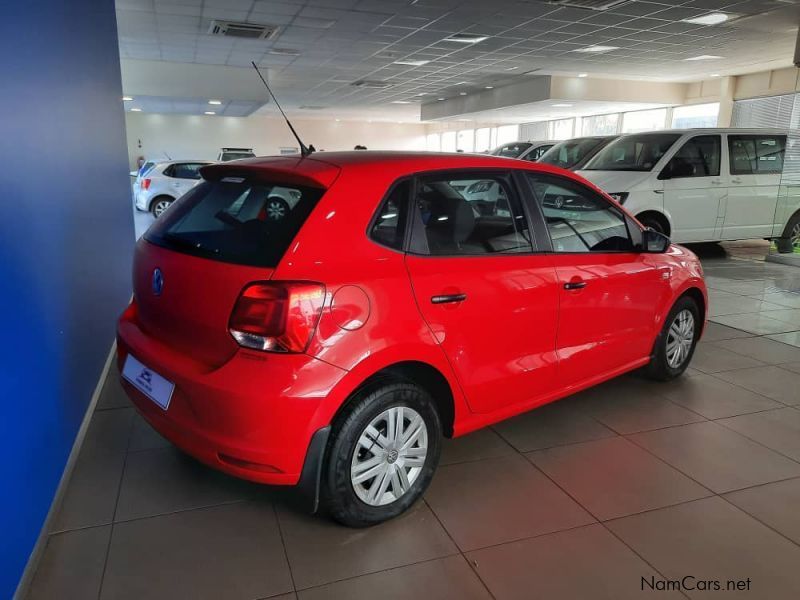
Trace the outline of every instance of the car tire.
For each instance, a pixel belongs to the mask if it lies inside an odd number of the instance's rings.
[[[321,483],[321,499],[335,521],[351,527],[368,527],[398,516],[415,503],[428,487],[439,460],[442,435],[441,421],[433,400],[427,392],[410,382],[384,380],[357,392],[341,415],[335,419],[327,448]]]
[[[661,222],[657,219],[649,216],[645,216],[641,218],[637,217],[641,224],[648,228],[652,229],[661,234],[667,235],[664,227]]]
[[[289,214],[290,210],[289,204],[282,198],[275,196],[269,197],[264,207],[267,221],[281,221]]]
[[[656,341],[650,363],[645,370],[649,378],[661,381],[668,381],[681,376],[690,363],[697,344],[702,326],[702,318],[697,304],[691,297],[685,296],[678,300],[665,320],[663,328]]]
[[[789,220],[787,224],[782,237],[776,240],[776,244],[777,248],[780,253],[789,253],[800,252],[800,212],[796,212]]]
[[[151,204],[150,210],[153,215],[156,219],[160,217],[171,205],[174,201],[173,199],[165,196],[161,196],[154,199]]]

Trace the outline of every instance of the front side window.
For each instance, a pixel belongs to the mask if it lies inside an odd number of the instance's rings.
[[[532,250],[528,225],[512,186],[509,176],[501,174],[493,175],[478,173],[461,173],[457,176],[441,175],[422,177],[418,182],[414,200],[414,221],[411,248],[413,253],[431,255],[478,255],[508,253],[524,253]]]
[[[692,138],[685,143],[672,158],[665,169],[665,173],[672,178],[688,178],[695,177],[720,176],[721,137],[717,135],[699,136]]]
[[[378,243],[400,251],[403,247],[408,209],[408,201],[410,193],[411,183],[408,179],[397,184],[393,187],[381,206],[370,231],[370,237]]]
[[[552,145],[542,145],[535,148],[524,156],[524,159],[534,162],[539,161],[552,147]]]
[[[769,174],[782,173],[786,142],[786,136],[778,135],[728,135],[731,174],[735,175],[758,174]]]
[[[587,170],[636,171],[646,172],[653,169],[658,161],[663,157],[681,136],[680,134],[665,133],[667,134],[641,134],[624,136],[612,142],[598,153],[583,169]]]
[[[578,139],[565,141],[555,145],[541,158],[540,162],[566,169],[569,169],[581,162],[603,142],[603,138],[580,138]]]
[[[537,201],[541,207],[555,252],[566,253],[609,252],[633,252],[634,247],[624,214],[605,199],[579,183],[560,178],[529,173],[528,177]]]

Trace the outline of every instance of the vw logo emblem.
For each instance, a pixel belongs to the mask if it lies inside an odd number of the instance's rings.
[[[163,290],[164,282],[163,274],[159,268],[155,268],[152,275],[151,285],[153,294],[157,296],[160,296]]]

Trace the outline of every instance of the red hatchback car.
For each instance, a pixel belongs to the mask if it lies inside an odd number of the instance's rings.
[[[238,477],[269,484],[298,485],[309,492],[315,509],[320,499],[339,522],[355,526],[371,525],[402,513],[424,492],[438,463],[442,436],[459,436],[641,367],[663,381],[685,371],[705,322],[707,298],[700,262],[692,253],[641,225],[607,195],[572,173],[544,165],[480,155],[354,152],[246,160],[203,168],[203,182],[175,203],[137,244],[133,271],[134,299],[118,323],[118,358],[125,388],[146,421],[178,447],[208,465]],[[281,198],[290,209],[279,215],[265,208]]]

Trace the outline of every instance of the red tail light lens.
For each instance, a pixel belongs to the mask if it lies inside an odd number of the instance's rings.
[[[323,284],[311,282],[265,282],[251,284],[243,290],[237,301],[230,319],[229,332],[240,346],[270,352],[290,352],[297,353],[305,351],[317,325],[322,311],[325,297],[325,288]]]
[[[150,186],[151,182],[151,179],[147,178],[142,180],[141,184],[141,188],[144,190],[148,190]]]

